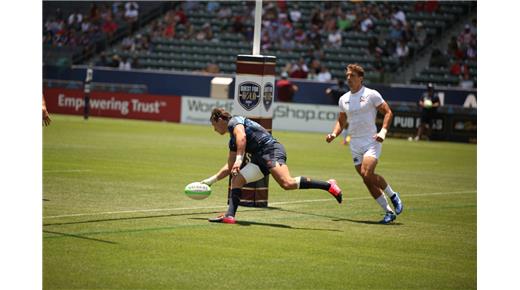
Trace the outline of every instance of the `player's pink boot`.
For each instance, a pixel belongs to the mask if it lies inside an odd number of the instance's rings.
[[[234,224],[236,223],[236,219],[232,216],[225,216],[225,214],[223,214],[218,216],[215,218],[211,218],[207,220],[210,222],[217,222],[221,223]]]
[[[336,180],[332,179],[328,180],[329,185],[330,183],[329,193],[335,197],[338,202],[338,203],[342,203],[342,191],[340,187],[337,184]]]

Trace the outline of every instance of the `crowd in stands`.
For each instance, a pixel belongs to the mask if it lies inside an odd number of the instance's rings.
[[[103,38],[110,41],[119,28],[127,24],[130,29],[134,28],[139,16],[139,3],[132,1],[124,3],[117,1],[110,4],[101,2],[91,2],[88,13],[82,13],[76,10],[72,12],[68,15],[64,15],[61,9],[57,8],[54,14],[44,19],[43,36],[43,45],[55,48],[59,47],[75,49],[81,49],[83,53],[92,52],[95,48],[96,42]]]
[[[460,79],[459,86],[463,88],[473,88],[477,86],[472,75],[477,73],[473,72],[469,64],[471,62],[476,62],[477,58],[477,26],[476,19],[474,19],[469,23],[465,24],[464,29],[456,36],[452,36],[447,46],[446,50],[436,49],[432,52],[429,66],[435,68],[447,68],[451,76],[454,76]]]
[[[365,54],[371,61],[365,70],[378,73],[382,76],[389,68],[384,60],[391,59],[397,60],[398,65],[406,64],[413,55],[431,43],[431,35],[421,21],[409,21],[406,10],[426,14],[437,13],[440,3],[435,0],[430,0],[413,3],[385,2],[348,2],[334,1],[312,2],[315,6],[308,15],[309,4],[304,2],[280,1],[264,1],[261,36],[261,53],[292,52],[296,50],[308,52],[298,59],[286,61],[282,71],[287,72],[289,77],[308,79],[326,82],[338,77],[337,72],[334,76],[327,66],[327,52],[344,50],[348,33],[360,33],[368,36],[368,45],[364,48]],[[138,54],[144,52],[154,52],[154,39],[207,41],[219,43],[221,34],[227,33],[239,36],[241,42],[249,44],[253,42],[253,26],[255,1],[248,1],[231,3],[214,1],[185,1],[172,3],[172,9],[150,23],[147,29],[128,35],[118,44],[124,55],[112,54],[106,51],[96,58],[96,65],[125,69],[140,68]],[[124,2],[115,1],[111,5],[101,2],[92,2],[90,12],[86,15],[79,13],[72,13],[66,16],[56,10],[56,16],[45,20],[43,44],[54,46],[83,47],[88,50],[99,37],[111,38],[122,23],[128,23],[131,30],[139,16],[139,4],[135,2]],[[453,40],[447,52],[433,51],[430,66],[447,66],[453,57],[454,61],[450,64],[452,73],[465,78],[468,70],[464,63],[465,59],[476,59],[476,26],[469,25],[469,31]],[[205,19],[204,23],[194,22],[193,15],[201,11],[214,16]],[[202,69],[206,71],[221,71],[216,62],[211,62],[211,68]]]

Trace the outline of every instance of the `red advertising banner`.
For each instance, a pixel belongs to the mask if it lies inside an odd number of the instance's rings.
[[[136,94],[117,92],[103,92],[95,91],[90,93],[90,116],[96,116],[120,118],[180,122],[181,96],[166,96],[146,94]],[[77,89],[51,88],[44,88],[43,93],[45,98],[48,111],[51,113],[83,115],[84,101],[84,91]]]

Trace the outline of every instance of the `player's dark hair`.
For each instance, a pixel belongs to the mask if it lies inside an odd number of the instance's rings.
[[[226,121],[229,121],[227,120],[231,119],[232,115],[223,108],[214,108],[212,111],[210,119],[210,121],[218,121],[218,119],[222,119]]]

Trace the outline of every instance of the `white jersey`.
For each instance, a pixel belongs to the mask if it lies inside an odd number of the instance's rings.
[[[353,95],[350,91],[346,93],[340,98],[338,103],[341,110],[346,113],[348,125],[348,131],[352,138],[360,137],[373,136],[378,132],[375,123],[377,112],[377,107],[385,102],[379,92],[362,86],[360,90]]]

